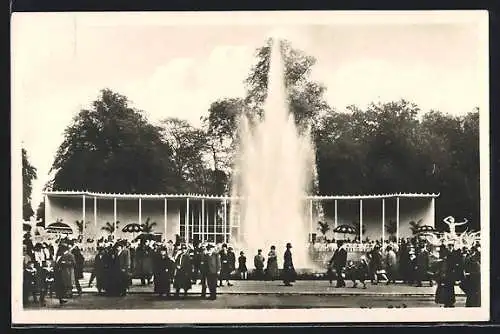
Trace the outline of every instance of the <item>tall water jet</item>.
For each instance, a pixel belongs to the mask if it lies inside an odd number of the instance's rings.
[[[264,249],[264,256],[273,244],[279,253],[278,262],[282,265],[282,254],[287,243],[291,242],[295,268],[313,268],[309,253],[309,233],[311,229],[311,209],[306,197],[311,189],[315,164],[309,129],[299,132],[293,114],[289,112],[284,73],[284,64],[279,41],[273,39],[268,77],[268,90],[262,119],[251,121],[243,115],[239,125],[239,145],[232,183],[232,198],[239,198],[231,206],[231,217],[239,228],[232,231],[231,239],[250,256],[256,255],[257,249]]]

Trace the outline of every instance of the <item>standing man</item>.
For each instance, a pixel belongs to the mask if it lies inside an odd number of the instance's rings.
[[[128,249],[125,248],[123,242],[119,241],[116,245],[116,259],[115,259],[117,283],[118,292],[120,296],[125,296],[127,289],[129,285],[130,259],[130,255]]]
[[[285,286],[292,286],[291,282],[295,282],[295,271],[292,258],[292,254],[291,251],[292,247],[291,243],[287,243],[286,246],[286,250],[284,254],[284,262],[283,275],[283,279]]]
[[[230,271],[231,273],[230,261],[226,243],[225,245],[224,243],[220,252],[221,268],[221,273],[219,278],[219,282],[221,287],[223,286],[223,280],[226,280],[226,282],[228,286],[232,286],[232,285],[229,281]]]
[[[204,297],[206,292],[206,285],[208,285],[210,295],[209,300],[216,300],[217,296],[217,291],[216,293],[217,285],[217,279],[220,274],[221,268],[221,263],[219,254],[215,250],[213,246],[209,244],[207,247],[207,251],[204,255],[204,261],[203,259],[205,270],[206,283],[204,282],[202,286],[202,297]]]
[[[232,247],[228,247],[228,253],[229,271],[229,277],[236,269],[236,257]],[[228,285],[229,286],[230,286],[229,282]]]
[[[192,269],[192,265],[189,254],[187,250],[187,245],[182,243],[180,251],[176,258],[175,263],[174,287],[176,291],[175,296],[177,299],[179,296],[181,288],[184,290],[184,297],[187,297],[188,290],[192,288],[191,281]]]
[[[397,256],[395,252],[392,247],[393,246],[387,246],[386,251],[386,257],[385,259],[387,271],[387,284],[388,286],[392,280],[393,283],[397,283],[395,279],[397,274]]]
[[[262,249],[258,249],[258,251],[257,255],[255,255],[254,259],[255,275],[256,279],[260,280],[263,278],[264,274],[264,265],[265,259],[262,254]]]
[[[330,262],[333,266],[335,270],[337,282],[336,285],[337,288],[345,287],[346,286],[343,275],[345,268],[347,264],[347,252],[345,248],[343,240],[337,240],[337,248],[334,253]],[[330,283],[332,282],[330,279]]]

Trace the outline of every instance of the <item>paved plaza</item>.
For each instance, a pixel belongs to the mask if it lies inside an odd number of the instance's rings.
[[[224,286],[218,289],[218,297],[216,301],[204,300],[200,298],[201,285],[195,284],[186,298],[162,300],[152,294],[153,284],[141,286],[139,280],[134,280],[128,295],[124,297],[112,297],[98,296],[95,287],[88,288],[89,273],[80,281],[83,288],[83,294],[72,299],[68,303],[61,307],[56,299],[48,299],[46,308],[53,309],[168,309],[240,308],[245,309],[270,308],[392,308],[421,307],[439,307],[434,302],[435,286],[414,287],[399,283],[388,285],[382,283],[375,285],[368,283],[366,289],[352,287],[352,282],[347,282],[347,288],[336,288],[330,285],[328,281],[298,281],[291,287],[284,286],[281,281],[233,281],[233,287]],[[456,306],[462,308],[465,304],[465,297],[462,291],[456,286],[457,300]],[[28,309],[40,309],[35,305],[28,305]]]

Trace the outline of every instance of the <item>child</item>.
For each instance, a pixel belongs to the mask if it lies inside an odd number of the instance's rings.
[[[37,293],[39,289],[39,275],[37,270],[33,261],[29,261],[26,266],[24,270],[23,281],[23,301],[25,304],[28,303],[30,294],[32,296],[35,303],[38,302],[37,297]]]
[[[238,271],[240,272],[240,276],[242,280],[246,280],[247,278],[247,271],[246,262],[246,258],[243,251],[241,251],[238,260],[239,264]]]
[[[51,299],[53,295],[54,275],[53,261],[47,260],[42,268],[40,272],[41,291],[40,292],[40,304],[45,307],[45,298],[48,293]]]

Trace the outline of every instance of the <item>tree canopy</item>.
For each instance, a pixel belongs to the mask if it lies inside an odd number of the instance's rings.
[[[98,99],[92,103],[92,108],[83,110],[73,119],[73,123],[65,130],[65,138],[58,150],[52,168],[56,173],[49,186],[54,190],[86,190],[106,192],[176,192],[179,181],[174,171],[174,163],[172,159],[172,148],[162,140],[161,129],[150,124],[139,110],[130,107],[127,98],[108,89],[103,89]]]

